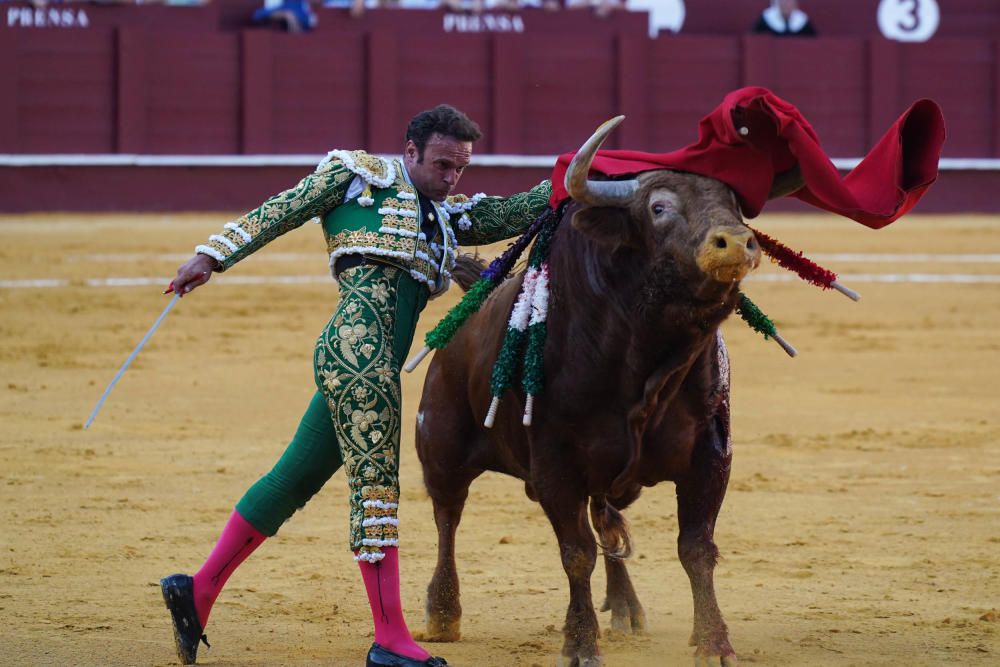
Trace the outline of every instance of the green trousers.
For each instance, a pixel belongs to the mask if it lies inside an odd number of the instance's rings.
[[[427,300],[428,290],[401,268],[378,264],[353,267],[340,273],[340,303],[317,341],[314,356],[317,392],[312,399],[290,444],[274,467],[247,491],[235,508],[243,518],[265,535],[273,536],[287,519],[307,502],[343,464],[346,472],[350,498],[350,548],[357,553],[356,559],[374,562],[382,558],[381,547],[398,545],[399,454],[401,411],[400,371],[413,338],[417,319]]]

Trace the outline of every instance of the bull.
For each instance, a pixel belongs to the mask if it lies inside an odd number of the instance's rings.
[[[507,280],[436,356],[429,367],[419,409],[416,444],[439,535],[438,561],[428,589],[426,640],[455,641],[460,637],[461,608],[454,542],[471,482],[487,470],[523,479],[527,495],[542,506],[555,531],[570,592],[560,664],[581,667],[600,665],[598,620],[592,602],[590,580],[600,545],[607,574],[605,610],[610,610],[612,629],[641,632],[646,620],[623,559],[630,551],[629,531],[621,513],[637,499],[642,488],[667,481],[675,482],[679,524],[678,553],[693,592],[695,657],[703,664],[732,665],[737,660],[714,592],[713,571],[719,554],[712,535],[730,475],[731,457],[728,356],[718,327],[735,309],[741,279],[759,264],[760,250],[751,231],[743,223],[736,197],[726,185],[711,178],[669,170],[648,171],[628,180],[587,180],[592,159],[617,122],[608,122],[585,143],[569,167],[565,183],[573,201],[565,210],[550,251],[550,311],[545,351],[546,389],[536,400],[534,421],[528,429],[521,424],[524,395],[510,390],[491,430],[482,426],[491,395],[490,374],[522,277]],[[796,189],[794,174],[775,184],[772,197]]]

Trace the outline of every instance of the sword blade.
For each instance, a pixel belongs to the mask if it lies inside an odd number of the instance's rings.
[[[84,426],[85,431],[90,426],[103,404],[112,389],[124,373],[131,363],[159,326],[180,297],[180,293],[174,293],[174,295],[168,304],[136,347],[128,357],[103,393]]]

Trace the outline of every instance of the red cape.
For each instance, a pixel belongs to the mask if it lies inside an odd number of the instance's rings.
[[[843,178],[825,153],[814,130],[797,108],[761,86],[736,90],[725,97],[721,105],[700,121],[698,142],[671,153],[659,154],[619,150],[598,151],[592,164],[592,171],[609,176],[624,176],[662,168],[695,173],[720,180],[730,186],[739,197],[744,216],[755,218],[765,205],[774,175],[799,165],[806,185],[792,196],[815,206],[853,219],[871,228],[882,228],[910,210],[937,178],[937,164],[946,133],[940,107],[930,99],[919,100],[903,113],[870,152],[852,171]],[[568,197],[563,178],[574,153],[560,155],[552,175],[553,193],[550,202],[554,207]]]

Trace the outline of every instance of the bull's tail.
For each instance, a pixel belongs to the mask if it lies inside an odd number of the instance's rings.
[[[632,545],[628,524],[622,513],[608,502],[606,497],[592,496],[590,503],[590,511],[592,524],[598,536],[598,544],[606,556],[617,559],[626,559],[632,554]]]
[[[456,259],[456,263],[451,273],[453,280],[460,286],[462,290],[467,292],[472,284],[479,279],[481,273],[486,267],[486,262],[479,257],[478,253],[473,255],[467,254],[462,254]]]

